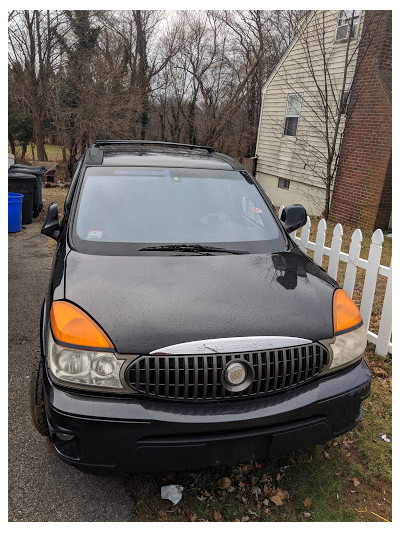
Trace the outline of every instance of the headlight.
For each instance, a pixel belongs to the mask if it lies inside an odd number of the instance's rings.
[[[333,342],[327,341],[322,343],[332,350],[332,357],[330,366],[323,372],[326,373],[339,369],[355,362],[363,356],[367,343],[367,332],[365,326],[361,325],[360,327],[349,332],[338,335],[334,337]]]
[[[90,388],[111,389],[124,389],[120,379],[120,373],[121,367],[124,361],[117,359],[114,353],[84,350],[68,348],[58,345],[54,341],[53,336],[49,327],[48,344],[48,366],[52,374],[56,380],[67,383],[71,386],[77,385]]]

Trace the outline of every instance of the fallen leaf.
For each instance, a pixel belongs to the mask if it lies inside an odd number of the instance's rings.
[[[288,492],[278,488],[274,495],[269,497],[269,499],[277,506],[282,506],[285,500],[289,500],[289,494]]]
[[[263,504],[266,508],[267,507],[269,506],[269,501],[268,499],[264,499]]]
[[[241,520],[242,522],[246,522],[250,521],[250,518],[247,516],[243,516]]]
[[[211,495],[207,490],[203,490],[202,489],[201,494],[207,497],[210,497]]]
[[[197,516],[196,513],[192,513],[189,515],[189,519],[191,522],[195,522],[197,520]]]
[[[252,492],[258,499],[259,494],[260,496],[261,491],[262,490],[258,487],[254,487],[252,488]]]
[[[264,494],[267,495],[269,494],[270,490],[267,484],[264,484],[263,489]]]
[[[304,505],[308,511],[310,510],[312,503],[312,499],[307,498],[306,500],[305,498]]]
[[[324,450],[324,453],[323,451],[324,456],[326,459],[330,459],[330,456],[328,452]]]
[[[255,466],[257,469],[261,468],[261,464],[256,461],[255,462]]]
[[[302,513],[304,514],[304,517],[309,518],[311,515],[311,513],[307,512]]]
[[[220,479],[217,484],[218,484],[219,487],[225,489],[231,486],[232,482],[230,478],[226,477],[224,477]]]
[[[235,518],[234,522],[240,522],[242,521],[238,518]]]
[[[251,464],[246,464],[242,466],[241,469],[243,473],[249,472],[253,470],[253,465]]]
[[[387,373],[383,368],[374,366],[370,366],[371,370],[375,375],[379,377],[383,377],[386,378],[388,374]]]
[[[355,478],[349,478],[353,483],[356,487],[360,485],[360,483],[357,478],[353,477]]]
[[[215,521],[219,522],[223,521],[222,520],[221,512],[218,510],[214,510],[214,517]]]
[[[278,481],[279,482],[281,478],[281,474],[279,472],[276,477],[276,481]]]

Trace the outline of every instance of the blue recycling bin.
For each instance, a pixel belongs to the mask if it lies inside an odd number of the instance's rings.
[[[21,231],[22,221],[22,210],[23,194],[8,192],[8,232],[17,232]]]

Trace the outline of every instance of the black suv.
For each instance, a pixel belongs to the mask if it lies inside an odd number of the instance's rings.
[[[256,180],[239,163],[209,147],[142,141],[97,141],[79,162],[66,199],[63,220],[59,223],[56,202],[49,206],[41,233],[58,240],[52,272],[43,306],[41,324],[41,358],[37,361],[31,392],[32,413],[37,430],[50,438],[61,459],[85,471],[119,472],[182,469],[278,456],[325,441],[352,429],[362,416],[361,403],[370,393],[370,370],[362,358],[366,343],[366,331],[357,307],[335,281],[298,248],[288,234],[306,223],[306,212],[301,205],[286,206],[279,219],[271,202]]]

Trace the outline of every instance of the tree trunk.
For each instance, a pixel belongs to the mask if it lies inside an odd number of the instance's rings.
[[[140,138],[145,140],[149,118],[149,87],[148,72],[147,49],[147,37],[145,29],[143,26],[142,12],[139,10],[134,11],[134,15],[137,37],[137,47],[139,62],[138,66],[140,97],[141,108],[140,119]]]
[[[161,140],[166,141],[165,134],[165,118],[163,113],[159,113],[160,125],[160,136]]]
[[[196,96],[194,96],[192,100],[189,103],[188,115],[187,119],[188,125],[188,142],[195,145],[197,143],[197,139],[195,123],[195,114]]]
[[[328,162],[327,169],[327,180],[325,190],[325,205],[324,209],[323,216],[327,221],[328,219],[330,210],[331,190],[332,180],[331,171],[331,167],[329,163]]]
[[[10,132],[8,135],[8,138],[12,153],[14,156],[14,158],[16,154],[15,151],[15,144],[13,136]]]
[[[25,161],[25,157],[27,150],[27,143],[25,142],[22,143],[22,148],[21,163],[24,163]]]
[[[47,161],[47,156],[45,151],[45,147],[43,125],[43,121],[40,113],[35,109],[33,112],[33,129],[35,142],[37,150],[37,156],[39,161]]]

